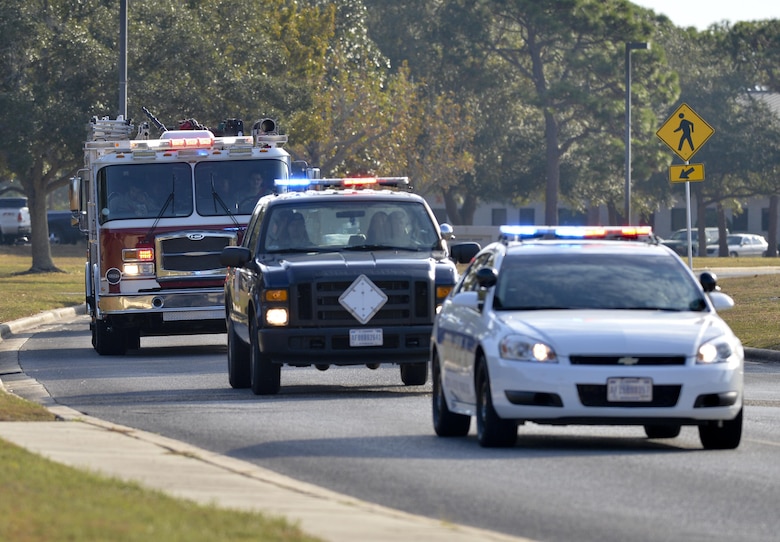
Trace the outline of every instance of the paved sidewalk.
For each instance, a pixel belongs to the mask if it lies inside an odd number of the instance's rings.
[[[54,402],[43,387],[35,380],[17,372],[14,376],[12,392],[39,402],[62,420],[54,422],[0,422],[0,438],[60,463],[115,478],[133,481],[176,497],[225,508],[258,511],[271,516],[281,516],[300,526],[305,532],[331,542],[407,542],[414,541],[437,542],[517,542],[527,540],[422,517],[376,505],[289,478],[246,462],[220,455],[168,438],[94,418]],[[69,317],[68,311],[43,316],[20,323],[4,324],[0,331],[0,350],[18,350],[27,339],[18,335],[20,331]],[[0,380],[0,393],[7,391]]]

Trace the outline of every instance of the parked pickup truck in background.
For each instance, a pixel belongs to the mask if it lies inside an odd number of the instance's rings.
[[[26,197],[2,197],[0,200],[0,242],[3,244],[12,244],[22,242],[26,242],[31,230],[30,215]]]

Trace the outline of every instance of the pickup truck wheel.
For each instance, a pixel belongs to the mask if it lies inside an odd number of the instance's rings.
[[[249,349],[246,344],[241,341],[236,334],[232,320],[228,319],[227,326],[227,346],[228,372],[229,382],[232,388],[237,389],[244,389],[250,387],[251,383],[250,366],[250,354]]]
[[[250,355],[250,373],[251,389],[255,395],[273,395],[278,393],[280,388],[281,365],[272,363],[270,357],[262,353],[257,340],[258,334],[257,324],[254,315],[250,315],[250,345],[249,349]]]
[[[485,447],[511,447],[515,445],[517,440],[517,422],[500,418],[493,407],[490,387],[490,381],[485,358],[478,359],[476,371],[477,375],[476,382],[477,399],[476,403],[477,435],[480,446]]]
[[[400,372],[402,381],[406,386],[419,385],[423,385],[426,383],[428,374],[428,365],[426,361],[422,363],[404,364],[400,365]]]
[[[92,327],[93,336],[92,341],[95,351],[100,355],[125,355],[127,348],[127,340],[126,335],[121,329],[110,326],[105,320],[96,320]]]
[[[433,383],[432,404],[432,413],[434,428],[438,437],[462,437],[467,435],[469,431],[471,418],[470,416],[454,413],[450,411],[447,405],[442,386],[441,377],[441,372],[437,353],[434,356],[432,362],[432,379]]]

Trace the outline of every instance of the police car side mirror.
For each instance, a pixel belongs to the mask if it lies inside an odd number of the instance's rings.
[[[708,272],[702,272],[699,281],[704,291],[708,293],[721,290],[717,285],[717,277],[714,273]]]
[[[220,256],[220,264],[226,267],[232,267],[237,268],[245,266],[247,262],[251,260],[251,253],[249,249],[245,247],[235,246],[228,246],[222,249]]]
[[[485,289],[493,287],[497,283],[498,273],[494,268],[490,267],[482,267],[476,271],[476,280],[480,287]]]

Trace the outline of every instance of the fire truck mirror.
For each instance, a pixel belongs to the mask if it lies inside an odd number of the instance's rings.
[[[81,211],[81,185],[82,179],[79,177],[74,177],[69,180],[69,198],[70,210],[74,212]]]

